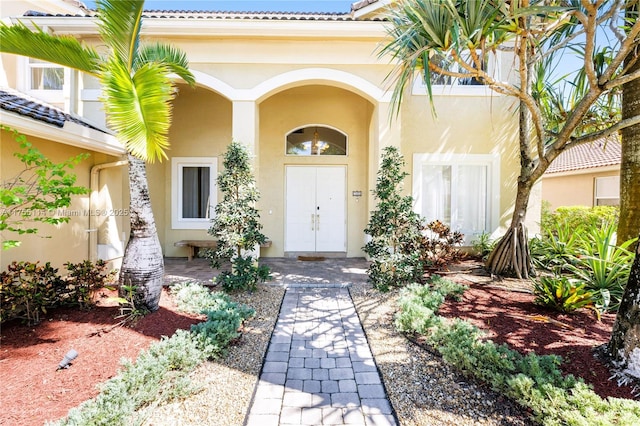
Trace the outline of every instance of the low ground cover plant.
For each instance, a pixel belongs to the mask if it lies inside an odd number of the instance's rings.
[[[603,399],[593,392],[581,379],[570,376],[563,376],[559,368],[561,361],[559,356],[529,354],[524,356],[505,345],[498,345],[490,340],[485,340],[482,331],[468,322],[457,319],[449,321],[438,315],[436,301],[444,301],[443,292],[436,287],[422,286],[410,286],[400,291],[399,306],[400,310],[396,316],[396,324],[403,333],[424,336],[427,344],[441,355],[446,361],[459,369],[466,375],[475,377],[531,410],[536,421],[544,425],[581,425],[640,424],[640,404],[631,400],[612,398]]]
[[[115,271],[108,271],[106,262],[99,260],[94,263],[86,260],[78,263],[67,262],[65,266],[69,273],[66,277],[58,274],[58,269],[51,266],[49,262],[42,265],[38,262],[12,262],[5,271],[0,273],[0,322],[18,318],[22,318],[30,324],[34,324],[40,322],[40,314],[46,314],[49,309],[60,306],[77,306],[81,308],[89,308],[93,303],[93,296],[96,291],[115,282]]]
[[[178,330],[172,337],[164,337],[147,350],[142,352],[135,363],[129,360],[122,360],[122,368],[118,375],[103,384],[100,395],[69,411],[68,417],[54,424],[61,425],[94,425],[141,424],[147,415],[148,410],[156,406],[188,395],[196,390],[189,379],[189,374],[201,363],[207,359],[215,359],[224,355],[226,348],[240,335],[239,330],[241,323],[254,314],[254,310],[247,306],[234,302],[225,294],[218,292],[211,292],[199,284],[188,283],[174,286],[171,292],[178,306],[185,311],[195,313],[206,312],[207,320],[193,326],[190,331]]]

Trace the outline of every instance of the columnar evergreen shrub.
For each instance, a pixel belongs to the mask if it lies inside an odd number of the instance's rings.
[[[409,174],[403,170],[404,160],[396,147],[386,147],[383,151],[376,187],[373,193],[377,201],[377,209],[371,212],[371,218],[365,231],[372,239],[362,248],[370,258],[369,279],[376,288],[385,291],[392,287],[403,286],[421,280],[422,272],[422,266],[420,256],[420,247],[422,239],[420,218],[412,209],[412,196],[402,196],[403,179]]]
[[[269,278],[269,269],[265,266],[258,266],[255,258],[251,255],[251,251],[266,241],[266,237],[261,232],[262,226],[259,221],[260,217],[256,204],[260,197],[256,187],[247,150],[242,144],[234,141],[228,147],[223,163],[224,169],[217,179],[218,187],[223,194],[223,199],[215,208],[215,217],[211,220],[212,224],[208,232],[218,240],[218,246],[215,252],[209,251],[208,255],[212,260],[212,267],[220,268],[220,259],[231,259],[231,271],[223,271],[216,280],[221,283],[223,288],[228,291],[248,289],[253,290],[258,282]]]

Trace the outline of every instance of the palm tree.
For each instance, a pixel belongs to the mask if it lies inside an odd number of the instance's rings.
[[[62,65],[91,75],[99,79],[103,88],[103,102],[109,126],[115,132],[127,151],[129,165],[130,207],[131,230],[122,265],[119,283],[135,287],[140,301],[152,312],[158,308],[164,273],[163,257],[151,208],[145,163],[166,158],[167,135],[171,120],[171,102],[176,92],[171,73],[176,74],[192,86],[196,81],[189,70],[186,55],[178,49],[164,43],[140,44],[144,0],[96,0],[98,32],[108,51],[103,55],[70,36],[50,35],[37,27],[33,30],[23,23],[12,25],[0,24],[0,51],[34,58]]]
[[[487,269],[498,275],[510,273],[522,278],[527,276],[532,268],[524,222],[531,190],[551,163],[561,152],[574,146],[614,135],[621,129],[640,123],[640,115],[636,114],[620,120],[611,111],[622,84],[640,79],[640,72],[623,67],[626,58],[635,56],[640,30],[640,21],[629,19],[623,31],[616,23],[620,12],[634,2],[592,2],[577,0],[562,2],[563,7],[549,7],[546,0],[514,0],[510,2],[499,0],[399,0],[399,6],[389,16],[389,43],[382,48],[381,55],[390,55],[397,65],[388,78],[395,84],[393,99],[398,109],[407,85],[419,72],[431,97],[431,74],[443,75],[463,79],[476,79],[498,93],[513,97],[519,101],[519,147],[521,167],[512,219],[508,229],[487,260]],[[584,65],[565,94],[552,85],[546,77],[554,57],[564,50],[582,51]],[[484,68],[483,64],[492,53],[505,49],[513,51],[516,57],[515,66],[519,82],[514,84],[498,80]],[[599,48],[596,43],[597,27],[608,26],[618,40],[616,45]],[[446,63],[455,64],[454,68],[442,67],[444,57]],[[578,42],[580,35],[586,40],[582,43]]]

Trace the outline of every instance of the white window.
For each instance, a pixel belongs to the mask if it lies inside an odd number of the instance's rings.
[[[435,220],[439,220],[449,225],[453,230],[462,232],[465,236],[465,243],[469,244],[475,237],[483,232],[491,232],[498,226],[499,196],[499,156],[491,154],[483,155],[459,154],[414,154],[413,181],[414,210],[422,216],[427,223]]]
[[[620,176],[611,176],[607,177],[595,177],[594,204],[596,206],[615,206],[619,205],[620,181]]]
[[[439,74],[434,72],[430,72],[430,77],[433,95],[469,95],[473,96],[495,94],[491,89],[485,87],[483,82],[473,78],[467,78],[463,79]],[[494,79],[500,81],[500,52],[496,52],[488,55],[482,62],[482,68]],[[434,57],[430,59],[442,69],[446,69],[462,73],[468,73],[460,65],[444,57]],[[427,95],[428,91],[421,75],[417,75],[414,81],[412,95]],[[470,57],[467,62],[472,65]],[[463,55],[463,57],[468,57],[468,55]]]
[[[18,88],[33,97],[44,101],[66,111],[69,111],[70,89],[71,71],[59,65],[32,58],[23,58],[19,72]]]
[[[217,190],[216,186],[217,168],[217,157],[174,157],[172,163],[172,229],[209,229],[210,221],[217,203]]]

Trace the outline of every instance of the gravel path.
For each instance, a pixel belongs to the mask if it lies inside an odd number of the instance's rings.
[[[374,290],[368,284],[355,284],[349,289],[376,362],[383,378],[387,393],[402,426],[473,425],[481,424],[490,425],[532,425],[521,407],[494,392],[467,379],[445,364],[441,358],[413,344],[396,331],[393,326],[393,316],[396,310],[397,291],[382,294]]]
[[[382,377],[388,397],[402,426],[473,425],[532,425],[521,408],[512,402],[464,377],[449,367],[438,357],[410,342],[394,330],[393,321],[397,292],[381,294],[364,283],[354,283],[349,291]],[[276,322],[285,290],[273,285],[261,285],[256,293],[233,296],[235,300],[253,306],[257,315],[247,323],[242,337],[223,360],[205,363],[195,371],[191,379],[201,390],[187,399],[154,409],[145,425],[207,425],[242,426],[245,421],[270,338]]]

